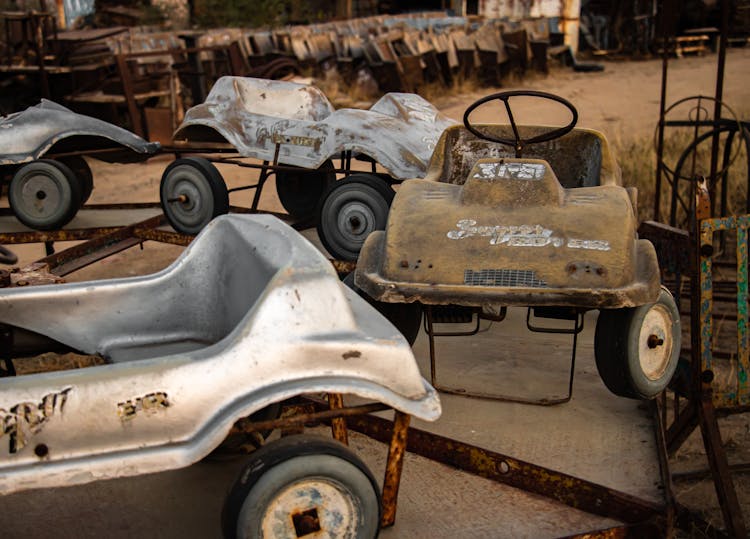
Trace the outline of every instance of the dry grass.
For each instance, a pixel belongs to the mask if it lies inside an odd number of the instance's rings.
[[[654,208],[656,177],[656,155],[654,136],[614,141],[614,147],[623,175],[624,185],[637,187],[639,192],[639,220],[654,219]],[[727,215],[746,214],[747,186],[747,153],[740,137],[734,137],[732,144],[732,154],[734,160],[728,169],[727,208]],[[680,158],[695,139],[691,128],[669,128],[665,131],[664,148],[664,162],[671,170],[675,169]],[[692,177],[696,175],[709,176],[711,159],[711,136],[697,146],[698,152],[690,152],[684,162],[680,175],[684,177]],[[662,174],[660,208],[660,221],[669,222],[672,191],[672,174]],[[683,179],[678,182],[680,198],[687,204],[690,198],[691,181]],[[676,215],[676,226],[686,226],[687,219],[685,210],[678,201]],[[724,133],[721,137],[718,167],[722,168],[722,152],[727,140]],[[718,213],[720,192],[717,191],[716,209]]]
[[[102,365],[106,363],[103,358],[96,356],[81,355],[74,353],[56,354],[58,353],[45,353],[37,356],[25,358],[18,358],[14,360],[14,365],[18,375],[25,375],[46,372],[69,370],[94,366],[98,365]]]

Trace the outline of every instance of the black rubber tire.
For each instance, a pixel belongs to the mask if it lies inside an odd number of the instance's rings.
[[[680,314],[670,291],[663,287],[655,303],[632,308],[600,311],[595,333],[595,359],[600,376],[610,391],[619,396],[637,399],[653,399],[666,388],[675,372],[679,358],[681,339]]]
[[[307,435],[296,435],[280,439],[266,445],[253,454],[229,493],[222,512],[222,527],[224,538],[262,538],[263,525],[276,516],[273,523],[283,529],[273,528],[283,537],[305,536],[306,532],[295,533],[293,514],[278,506],[273,512],[270,505],[292,489],[293,502],[288,506],[304,513],[315,511],[322,522],[330,524],[332,519],[326,519],[325,507],[311,504],[313,498],[322,499],[320,487],[328,489],[324,494],[333,492],[347,504],[352,526],[342,529],[325,528],[332,537],[370,539],[378,536],[381,513],[379,489],[371,472],[360,458],[345,446],[333,440]],[[346,523],[347,517],[341,513],[332,513],[341,517],[337,524]]]
[[[92,172],[88,164],[84,158],[80,156],[68,156],[66,157],[58,158],[57,161],[62,163],[68,167],[75,175],[81,186],[81,198],[80,205],[83,206],[89,199],[93,191],[94,185]]]
[[[318,235],[323,245],[334,258],[349,261],[355,261],[367,236],[373,231],[384,229],[387,223],[388,213],[395,193],[390,185],[384,180],[374,175],[364,173],[351,175],[345,179],[335,183],[323,197],[317,226]]]
[[[314,216],[323,196],[336,181],[333,165],[329,159],[315,171],[304,169],[297,171],[280,170],[275,173],[277,194],[280,202],[291,217],[300,220],[308,219]]]
[[[160,186],[160,200],[164,213],[172,227],[180,233],[192,235],[198,234],[212,219],[229,211],[229,199],[226,185],[217,168],[207,159],[199,157],[176,158],[163,173]],[[183,194],[188,199],[183,202],[174,200]]]
[[[383,302],[373,299],[355,284],[354,279],[354,272],[345,275],[343,282],[371,305],[392,324],[398,329],[410,345],[413,346],[421,329],[423,311],[422,304],[417,302],[409,303],[391,303]]]
[[[61,228],[72,220],[80,207],[81,193],[81,184],[72,171],[64,164],[53,160],[41,159],[29,163],[19,168],[12,178],[8,192],[9,203],[16,217],[25,225],[37,230],[56,230]]]

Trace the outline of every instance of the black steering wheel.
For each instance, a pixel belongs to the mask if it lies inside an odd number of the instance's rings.
[[[515,158],[520,158],[526,145],[549,141],[561,137],[571,131],[577,123],[578,115],[576,108],[567,100],[554,94],[539,91],[527,90],[514,90],[492,94],[478,100],[468,107],[464,113],[463,122],[466,128],[473,134],[479,138],[505,145],[515,147]],[[527,139],[522,139],[519,133],[509,104],[510,98],[516,96],[535,97],[555,101],[566,107],[572,113],[572,121],[563,127],[556,128]],[[496,137],[478,130],[469,120],[470,114],[481,105],[494,100],[503,101],[514,135],[514,139]]]

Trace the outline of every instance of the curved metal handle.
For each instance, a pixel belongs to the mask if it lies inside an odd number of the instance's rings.
[[[0,264],[11,265],[16,264],[18,260],[17,255],[0,244]]]

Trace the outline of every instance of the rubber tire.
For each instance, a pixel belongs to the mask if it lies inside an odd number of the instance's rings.
[[[354,279],[354,271],[345,276],[343,282],[371,305],[392,324],[397,328],[411,346],[413,346],[421,329],[423,311],[422,304],[417,302],[407,303],[393,303],[383,302],[373,299],[355,284]]]
[[[395,192],[387,182],[377,176],[369,174],[355,174],[335,183],[323,197],[317,226],[318,234],[323,245],[334,258],[347,261],[355,261],[367,236],[372,231],[384,229],[387,223],[388,214]],[[357,206],[364,207],[369,215],[364,215],[366,223],[362,232],[347,231],[341,227],[346,227],[344,210],[356,210]]]
[[[10,206],[16,216],[22,223],[31,228],[41,230],[55,230],[60,229],[72,220],[80,207],[81,193],[82,187],[75,175],[67,166],[60,162],[48,159],[41,159],[29,163],[19,168],[12,178],[8,191],[8,195]],[[30,205],[24,201],[21,191],[24,183],[34,178],[34,176],[41,176],[46,178],[56,185],[59,198],[58,204],[52,208],[51,214],[41,217],[35,215]]]
[[[297,171],[278,170],[275,174],[277,195],[283,207],[293,219],[305,220],[314,216],[322,198],[336,180],[333,164],[328,160],[315,171],[304,169]]]
[[[604,383],[611,392],[622,397],[638,399],[653,399],[666,388],[675,372],[678,363],[681,344],[681,331],[679,310],[671,294],[666,288],[662,287],[659,297],[655,303],[632,308],[600,311],[595,332],[595,356],[597,368]],[[668,337],[671,348],[668,352],[667,361],[657,378],[648,377],[641,366],[640,357],[640,332],[646,316],[655,307],[663,311],[671,321],[671,329],[663,328],[664,335],[660,335],[666,342]]]
[[[260,538],[260,526],[264,512],[276,493],[300,480],[307,478],[323,478],[334,481],[345,488],[359,507],[359,525],[356,538],[377,538],[381,516],[381,509],[379,489],[373,475],[361,459],[344,445],[333,440],[307,435],[296,435],[280,439],[266,445],[251,455],[251,459],[243,469],[225,501],[222,513],[222,530],[225,538]],[[240,530],[242,522],[253,523],[258,528],[247,533]]]
[[[62,163],[68,167],[73,172],[80,183],[81,187],[81,200],[80,205],[83,206],[89,199],[93,191],[94,185],[92,172],[86,160],[81,156],[67,156],[56,160]]]
[[[180,233],[192,235],[198,234],[212,219],[229,211],[229,199],[226,185],[217,168],[207,159],[200,157],[178,158],[170,164],[163,173],[160,186],[160,200],[164,213],[172,227]],[[197,203],[189,207],[180,202],[171,202],[167,201],[185,193],[186,189],[197,201],[188,200],[188,204]]]

